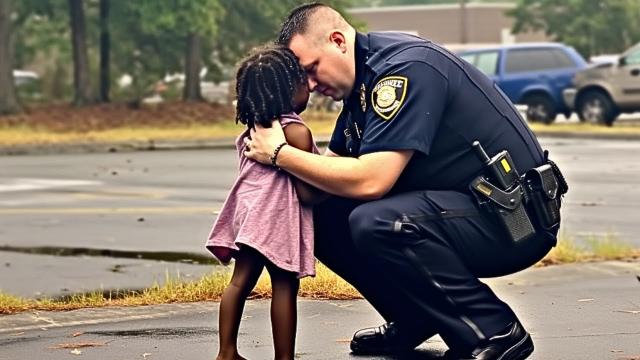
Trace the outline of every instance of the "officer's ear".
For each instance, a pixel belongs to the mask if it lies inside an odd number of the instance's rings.
[[[345,53],[347,50],[346,38],[344,34],[340,31],[336,30],[330,33],[329,37],[329,41],[337,47],[339,48],[342,53]]]

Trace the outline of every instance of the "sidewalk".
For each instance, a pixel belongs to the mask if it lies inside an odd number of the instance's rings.
[[[536,350],[531,358],[540,360],[605,359],[632,360],[640,357],[640,261],[574,264],[530,269],[511,276],[487,280],[497,294],[512,306],[534,339]],[[217,348],[217,303],[195,303],[126,308],[89,309],[67,312],[34,312],[0,317],[0,359],[68,359],[73,357],[99,359],[213,359]],[[298,359],[392,359],[388,357],[356,357],[349,354],[348,342],[355,330],[380,323],[380,318],[365,301],[324,301],[299,299]],[[244,315],[239,342],[241,353],[250,359],[269,359],[273,357],[269,324],[269,301],[249,301]],[[415,354],[415,359],[439,359],[446,347],[438,337],[421,344]],[[71,348],[59,348],[69,344]]]

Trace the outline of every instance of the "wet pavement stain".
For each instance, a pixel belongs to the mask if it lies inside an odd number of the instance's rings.
[[[218,334],[217,330],[213,328],[200,327],[198,328],[158,328],[142,329],[124,330],[102,331],[95,331],[85,332],[85,334],[89,334],[102,336],[121,337],[139,337],[162,338],[173,338],[196,337],[204,337]]]
[[[36,341],[41,339],[40,336],[35,336],[31,337],[14,337],[10,338],[0,339],[0,347],[5,346],[17,344],[20,344],[28,342]]]
[[[50,247],[28,247],[0,246],[0,252],[12,252],[39,255],[48,255],[64,257],[78,257],[85,256],[118,258],[144,260],[150,260],[183,263],[197,265],[216,265],[220,263],[211,256],[207,254],[202,254],[175,252],[155,252],[133,251],[126,251],[106,249],[84,248]]]

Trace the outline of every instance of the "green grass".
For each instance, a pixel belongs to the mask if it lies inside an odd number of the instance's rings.
[[[0,314],[11,314],[30,310],[63,311],[76,309],[112,306],[136,306],[157,304],[205,301],[218,301],[230,279],[230,271],[210,273],[196,281],[182,281],[168,275],[164,284],[156,285],[142,291],[104,294],[100,292],[81,294],[59,299],[26,299],[0,293]],[[640,250],[610,235],[600,237],[592,236],[585,240],[583,245],[577,245],[574,239],[561,233],[557,246],[536,266],[593,261],[636,259],[640,258]],[[316,267],[316,278],[306,278],[301,281],[299,296],[308,298],[323,299],[357,299],[362,297],[354,288],[323,265],[319,263]],[[266,298],[270,296],[270,282],[268,276],[264,273],[250,297],[254,299],[259,298]]]
[[[561,264],[581,262],[632,259],[640,258],[640,250],[610,234],[602,236],[596,236],[592,235],[583,240],[584,245],[578,245],[573,238],[564,234],[560,234],[557,246],[553,248],[547,256],[541,261],[539,265]]]
[[[125,292],[105,294],[99,291],[57,299],[25,299],[0,293],[0,314],[11,314],[30,310],[63,311],[84,308],[92,308],[110,306],[135,306],[172,303],[181,303],[203,301],[218,301],[230,279],[231,271],[222,271],[209,274],[196,281],[183,281],[167,275],[165,283],[161,285],[157,284],[140,292]],[[360,294],[350,285],[320,263],[316,267],[316,278],[304,278],[301,282],[299,296],[318,299],[350,299],[361,298]],[[270,297],[271,287],[269,278],[264,272],[250,297],[254,299]]]
[[[126,126],[97,131],[72,131],[56,132],[40,127],[31,127],[23,125],[11,126],[0,126],[0,146],[6,147],[36,145],[57,145],[70,144],[136,142],[144,142],[170,140],[178,141],[235,138],[244,128],[242,124],[236,124],[234,120],[229,120],[214,124],[193,124],[162,126]],[[311,112],[304,118],[308,119],[307,123],[316,137],[329,135],[332,131],[337,114],[322,112]]]
[[[90,143],[141,142],[172,140],[180,141],[231,138],[237,136],[243,127],[230,120],[214,124],[196,124],[187,122],[183,125],[153,126],[127,126],[97,131],[74,131],[54,132],[41,127],[31,127],[22,125],[10,126],[0,126],[0,146],[5,147],[35,145]],[[548,125],[535,123],[530,125],[536,134],[555,133],[576,133],[619,136],[640,135],[640,124],[616,124],[612,127],[608,127],[585,123],[569,123],[558,122]],[[316,137],[331,135],[337,114],[319,111],[305,112],[304,117]]]

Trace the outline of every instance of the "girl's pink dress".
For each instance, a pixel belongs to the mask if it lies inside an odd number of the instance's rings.
[[[228,263],[241,244],[256,249],[279,268],[297,273],[298,278],[315,275],[315,261],[313,251],[313,229],[312,208],[300,204],[289,174],[284,171],[279,171],[271,166],[263,165],[245,157],[243,139],[250,135],[247,129],[236,140],[236,146],[240,159],[239,174],[214,224],[205,247],[223,263]],[[280,123],[284,127],[292,123],[304,124],[301,118],[294,113],[281,116]],[[314,153],[319,152],[314,143],[313,148]]]

